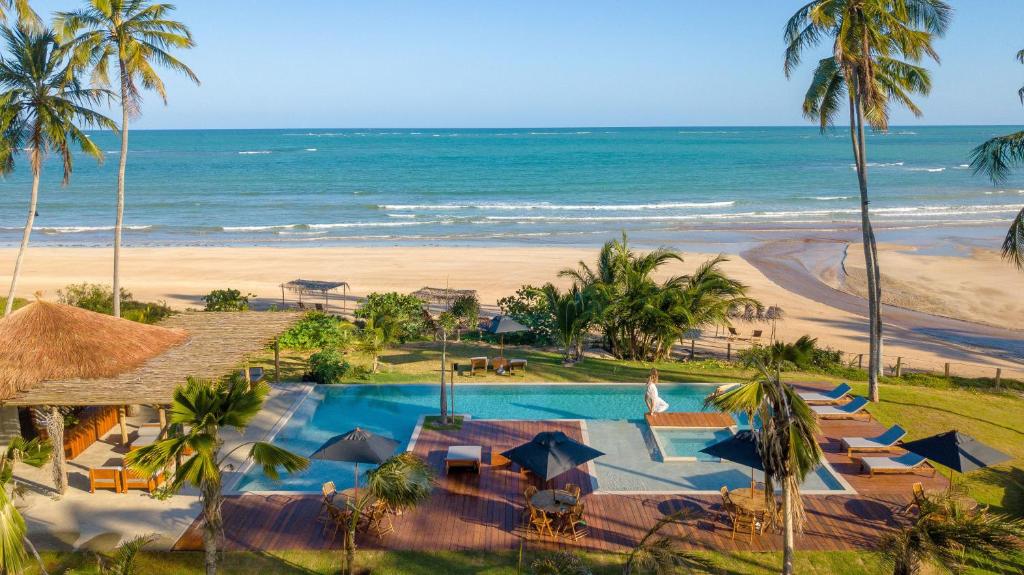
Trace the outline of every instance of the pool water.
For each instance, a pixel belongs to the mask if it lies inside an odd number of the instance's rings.
[[[662,451],[663,460],[691,460],[713,462],[717,462],[721,459],[699,452],[703,449],[732,437],[733,431],[727,428],[713,429],[666,429],[660,428],[653,431],[658,439],[658,444]]]
[[[607,454],[595,462],[599,488],[607,490],[641,491],[656,490],[716,490],[722,477],[735,479],[739,486],[750,471],[726,468],[732,464],[703,462],[662,462],[657,455],[657,448],[643,419],[644,385],[556,384],[474,384],[455,386],[455,411],[479,419],[525,420],[579,419],[587,421],[591,445]],[[273,443],[301,455],[309,455],[330,438],[356,427],[400,441],[400,451],[407,447],[419,417],[439,412],[439,385],[346,385],[342,386],[317,386],[302,402],[273,439]],[[353,465],[341,462],[312,461],[309,469],[272,481],[255,468],[245,474],[235,489],[239,491],[287,491],[318,492],[322,483],[332,479],[340,490],[353,484]],[[661,384],[660,396],[668,402],[672,411],[691,412],[703,411],[703,400],[715,387],[705,384]],[[709,487],[691,477],[695,465],[717,467],[700,472],[715,478],[716,485]],[[815,483],[811,489],[832,489]],[[361,472],[371,466],[360,465]]]

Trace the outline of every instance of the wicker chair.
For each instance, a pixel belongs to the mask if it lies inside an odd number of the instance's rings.
[[[584,503],[578,503],[573,505],[565,516],[559,530],[574,541],[576,541],[587,535],[587,524],[584,518]]]
[[[581,488],[577,485],[573,483],[567,483],[564,488],[564,491],[568,492],[574,499],[579,499],[581,492]]]

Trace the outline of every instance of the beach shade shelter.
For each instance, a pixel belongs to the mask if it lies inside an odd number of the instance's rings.
[[[354,486],[358,491],[359,481],[359,463],[376,464],[381,464],[392,457],[400,442],[393,439],[373,434],[358,427],[341,435],[334,436],[318,448],[309,458],[314,459],[354,463],[355,467],[354,476]]]
[[[954,430],[910,442],[900,444],[903,449],[927,458],[960,473],[964,473],[999,464],[1011,460],[1010,456],[980,442],[968,435]]]
[[[156,327],[57,303],[36,301],[0,321],[0,406],[47,408],[46,430],[54,444],[55,482],[60,492],[66,487],[63,442],[63,421],[58,408],[70,406],[106,406],[118,408],[123,440],[127,437],[123,406],[136,404],[162,406],[172,403],[174,390],[189,376],[205,379],[217,379],[238,371],[250,355],[263,352],[271,341],[297,321],[302,315],[295,313],[227,312],[186,312],[173,315]]]
[[[502,453],[501,455],[536,474],[548,481],[576,467],[603,455],[604,453],[572,439],[561,432],[555,431],[549,431],[538,434],[529,442]]]
[[[779,306],[775,305],[768,308],[765,314],[765,318],[771,322],[772,328],[770,341],[774,341],[776,336],[776,329],[778,320],[784,319],[785,313],[783,309]]]
[[[509,333],[517,333],[527,331],[530,329],[507,315],[498,315],[493,318],[485,331],[489,333],[499,335],[500,340],[500,357],[503,357],[504,334]]]
[[[465,297],[471,297],[479,299],[477,291],[469,289],[459,289],[424,287],[409,294],[431,305],[440,306],[447,310],[451,307],[454,302]]]
[[[764,465],[759,450],[759,441],[757,435],[751,430],[742,430],[727,439],[700,450],[702,453],[751,468],[751,488],[755,488],[754,469],[764,472]]]
[[[303,294],[314,294],[323,298],[325,310],[327,308],[330,294],[335,293],[340,289],[342,293],[342,302],[343,314],[347,309],[347,291],[350,287],[347,282],[337,281],[327,281],[315,280],[298,279],[285,283],[281,284],[282,292],[282,305],[285,305],[285,290],[298,294],[298,300],[301,304]]]

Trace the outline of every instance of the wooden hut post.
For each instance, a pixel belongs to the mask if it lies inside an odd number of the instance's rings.
[[[1001,368],[996,368],[995,381],[995,387],[998,388],[1001,386],[1001,372],[1002,372]]]
[[[167,428],[167,423],[166,408],[162,405],[158,405],[157,410],[158,418],[161,429]]]
[[[731,342],[727,342],[727,361],[731,360]]]
[[[897,357],[897,360],[895,368],[895,376],[897,377],[901,377],[902,375],[902,357]]]
[[[949,378],[950,376],[950,364],[951,363],[947,362],[944,365],[944,377]]]
[[[49,415],[47,419],[47,433],[53,447],[52,456],[52,474],[55,488],[59,495],[63,495],[66,491],[68,485],[65,453],[64,446],[64,422],[63,415],[57,406],[50,406]]]
[[[274,348],[274,356],[275,378],[275,383],[280,383],[280,348],[279,339],[275,337]]]
[[[285,286],[282,282],[281,287],[281,298],[282,308],[284,308],[285,304]]]
[[[694,360],[695,356],[695,339],[691,339],[691,343],[689,357],[690,361]]]
[[[129,440],[128,439],[128,433],[126,421],[126,406],[118,406],[118,420],[120,429],[121,437],[122,444],[127,445]]]

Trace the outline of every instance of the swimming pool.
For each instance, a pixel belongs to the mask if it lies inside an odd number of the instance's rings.
[[[731,469],[726,462],[662,462],[657,455],[657,447],[642,417],[645,408],[642,385],[616,384],[463,384],[455,387],[455,412],[471,415],[473,419],[527,420],[572,419],[586,420],[591,444],[607,454],[595,462],[600,489],[615,491],[694,491],[718,489],[723,479],[735,479],[738,486],[749,479],[749,470]],[[275,444],[302,455],[309,455],[330,438],[356,427],[401,441],[400,449],[406,449],[419,417],[438,413],[440,388],[436,385],[368,385],[317,386],[301,403],[272,440]],[[352,464],[314,460],[306,471],[285,476],[277,483],[265,477],[256,469],[248,471],[234,488],[238,491],[273,491],[318,492],[323,481],[334,480],[340,490],[352,483]],[[702,412],[704,398],[715,386],[702,384],[662,384],[658,389],[673,411]],[[704,466],[714,466],[716,486],[711,487],[693,479],[710,473]],[[832,490],[826,483],[815,483],[810,489]]]
[[[651,431],[657,439],[657,443],[664,461],[696,461],[717,462],[721,459],[699,452],[703,449],[727,439],[733,435],[733,430],[726,428],[688,429],[659,428]]]

